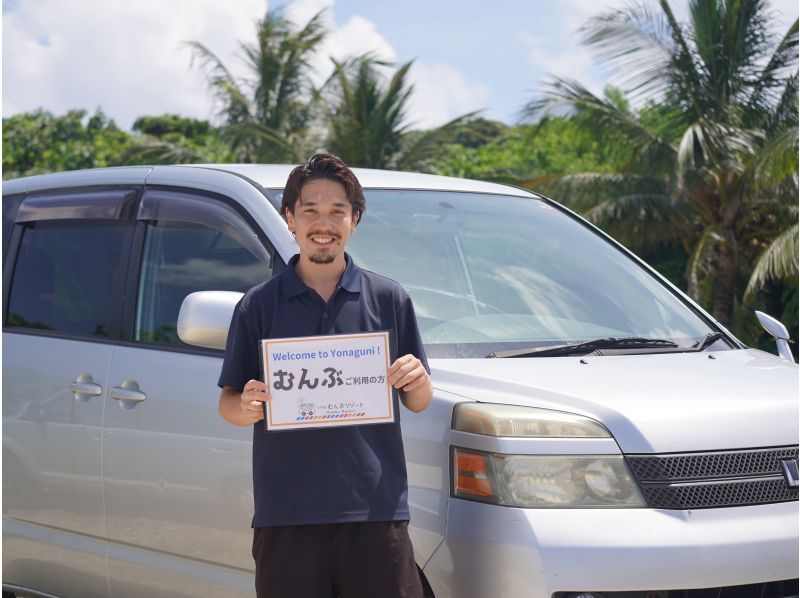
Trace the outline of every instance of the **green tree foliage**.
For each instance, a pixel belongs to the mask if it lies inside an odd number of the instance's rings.
[[[327,148],[347,163],[361,167],[386,168],[402,150],[404,135],[407,131],[407,103],[412,91],[406,80],[412,61],[402,65],[385,85],[379,68],[389,66],[369,55],[344,62],[334,62],[334,73],[324,87],[328,97],[329,110],[328,119],[330,128]]]
[[[120,129],[99,109],[89,118],[85,110],[72,110],[60,117],[43,110],[33,112],[19,114],[3,119],[3,178],[6,179],[49,172],[118,165],[124,164],[124,156],[131,141],[131,136]]]
[[[568,117],[603,143],[625,144],[631,156],[618,173],[587,172],[559,177],[561,193],[578,209],[638,249],[663,243],[680,244],[688,257],[683,279],[689,294],[711,309],[717,319],[727,326],[741,310],[741,299],[757,256],[768,250],[792,254],[771,263],[798,263],[797,244],[774,242],[796,221],[798,128],[797,109],[797,21],[782,38],[771,34],[768,5],[765,0],[695,0],[690,3],[689,23],[681,24],[675,18],[667,0],[653,4],[640,4],[594,17],[583,29],[583,41],[596,52],[597,58],[627,75],[626,87],[637,101],[646,101],[642,111],[634,111],[612,98],[598,98],[576,81],[558,77],[524,109],[528,118]]]
[[[593,172],[612,172],[621,165],[620,146],[602,143],[575,123],[562,119],[547,120],[535,125],[522,125],[511,127],[496,123],[490,128],[482,118],[457,127],[455,134],[455,142],[444,147],[435,161],[435,170],[440,174],[527,186],[542,193],[549,177],[558,176],[564,173]],[[471,128],[476,125],[477,132]]]
[[[437,128],[424,131],[411,131],[407,114],[408,102],[414,87],[406,80],[413,61],[403,64],[387,78],[383,71],[391,66],[369,54],[342,62],[334,61],[334,72],[324,86],[323,95],[326,103],[328,134],[326,145],[328,150],[338,155],[348,164],[360,167],[426,171],[431,169],[433,160],[444,144],[452,140],[456,129],[474,117],[474,113],[465,114]]]
[[[452,143],[467,148],[476,149],[508,132],[510,127],[503,123],[491,120],[481,117],[477,117],[467,122],[454,127]]]
[[[136,119],[133,124],[132,129],[137,132],[153,136],[159,138],[163,138],[171,134],[178,134],[186,138],[200,138],[208,136],[212,131],[212,127],[208,121],[184,117],[176,114],[165,114],[158,116],[143,116]]]
[[[220,138],[219,130],[205,120],[193,119],[174,114],[167,114],[158,116],[142,116],[133,123],[133,130],[142,134],[132,139],[132,143],[125,155],[128,164],[176,164],[199,163],[222,163],[234,161],[235,157],[233,149]]]
[[[301,28],[295,28],[278,10],[272,10],[256,23],[256,43],[240,43],[241,54],[250,76],[238,80],[219,58],[198,40],[189,42],[193,57],[207,73],[209,86],[219,106],[219,113],[225,124],[221,130],[224,137],[230,141],[236,151],[236,160],[243,162],[292,162],[302,159],[314,143],[312,124],[314,120],[316,91],[310,78],[309,59],[326,35],[321,13],[316,14]]]

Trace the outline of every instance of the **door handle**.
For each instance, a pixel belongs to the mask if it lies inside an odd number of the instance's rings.
[[[118,387],[113,387],[110,394],[113,399],[119,401],[121,408],[128,410],[135,408],[138,404],[146,400],[146,394],[141,391],[137,382],[133,380],[126,380]]]
[[[71,382],[69,386],[70,390],[73,394],[74,399],[79,402],[88,402],[93,397],[102,395],[102,387],[94,382],[92,376],[88,374],[80,374],[75,381]]]

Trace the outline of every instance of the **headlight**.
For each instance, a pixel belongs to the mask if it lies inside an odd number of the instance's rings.
[[[641,492],[629,471],[622,456],[572,456],[506,455],[459,448],[453,448],[453,496],[509,506],[534,508],[617,507],[641,507],[645,505]]]
[[[453,429],[468,432],[493,436],[511,437],[566,438],[610,438],[610,434],[600,423],[585,417],[570,413],[520,406],[485,403],[464,402],[455,406],[453,420]]]
[[[453,496],[509,506],[537,508],[614,507],[637,507],[646,506],[640,490],[621,455],[537,455],[496,453],[456,447],[453,451]],[[497,437],[574,439],[613,438],[601,423],[580,415],[522,406],[466,402],[456,405],[453,418],[453,430]]]

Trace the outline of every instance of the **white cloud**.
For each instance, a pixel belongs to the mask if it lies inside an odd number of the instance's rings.
[[[33,1],[9,0],[3,3],[3,115],[43,108],[59,114],[71,108],[102,109],[122,126],[128,128],[137,116],[173,112],[200,118],[212,118],[213,109],[205,78],[196,65],[190,69],[190,53],[180,42],[198,39],[214,52],[238,75],[248,74],[237,55],[239,41],[253,41],[256,21],[265,14],[268,0],[238,0],[233,5],[212,0],[40,0]],[[526,56],[533,68],[523,74],[513,71],[494,78],[491,84],[474,80],[469,63],[445,62],[433,55],[420,56],[408,77],[416,85],[408,118],[417,126],[435,126],[473,109],[486,108],[493,94],[496,104],[542,82],[548,73],[571,76],[599,94],[613,73],[592,60],[590,52],[578,43],[576,31],[590,16],[627,5],[629,0],[550,0],[548,18],[537,21],[515,19],[497,33],[485,32],[487,53],[496,47],[500,55],[507,55],[510,45],[518,56]],[[320,85],[331,73],[330,57],[341,59],[370,52],[396,65],[412,56],[400,56],[380,24],[354,14],[341,24],[336,22],[336,0],[295,0],[286,6],[285,15],[301,25],[322,9],[329,34],[312,63],[315,83]],[[798,15],[797,0],[770,0],[778,31],[784,31]],[[680,20],[686,19],[688,0],[670,0]],[[512,37],[514,23],[532,23]],[[398,13],[396,19],[411,22],[414,17]]]
[[[324,10],[328,12],[326,16],[326,22],[330,24],[331,20],[330,12],[334,5],[334,0],[295,0],[285,8],[284,15],[295,24],[300,26],[304,25],[316,14]]]
[[[394,61],[398,58],[396,52],[389,42],[382,36],[374,23],[360,16],[352,16],[344,26],[333,30],[327,41],[327,47],[331,55],[339,60],[343,59],[349,56],[356,56],[368,52],[374,53],[377,58],[388,61]]]
[[[237,77],[248,74],[238,55],[238,42],[254,40],[255,22],[266,13],[266,0],[237,0],[236,11],[216,0],[176,0],[166,3],[159,0],[42,0],[7,4],[3,20],[3,115],[8,115],[43,108],[59,115],[73,108],[102,109],[121,126],[128,129],[138,116],[171,112],[199,118],[213,118],[214,112],[205,77],[197,64],[190,68],[191,52],[181,43],[191,40],[200,41],[223,61]],[[354,15],[341,26],[334,22],[334,0],[296,0],[286,7],[285,16],[301,26],[322,9],[329,34],[311,61],[317,86],[332,73],[331,57],[339,60],[371,52],[384,61],[396,63],[398,59],[395,49],[372,21]],[[418,127],[438,125],[468,110],[484,107],[488,95],[481,85],[469,81],[452,65],[418,62],[409,78],[417,85],[409,116]]]
[[[316,85],[320,85],[329,77],[333,70],[331,58],[340,61],[353,57],[370,53],[380,60],[392,63],[397,60],[397,55],[393,47],[380,33],[374,23],[359,16],[353,16],[342,27],[337,27],[333,21],[333,15],[330,10],[327,14],[328,34],[311,62],[314,73],[312,77]]]
[[[3,113],[7,115],[42,107],[58,114],[73,108],[93,109],[100,107],[123,127],[129,127],[137,116],[173,112],[207,119],[212,113],[204,78],[197,68],[190,69],[190,52],[180,44],[194,39],[205,44],[227,64],[233,63],[238,39],[252,38],[255,20],[264,14],[264,0],[239,0],[235,11],[214,0],[176,0],[166,3],[156,0],[83,0],[67,2],[60,0],[40,0],[34,3],[21,2],[3,15]]]
[[[417,61],[409,72],[408,81],[414,85],[407,116],[410,123],[416,127],[426,128],[440,125],[460,115],[470,111],[485,108],[489,97],[488,91],[482,85],[467,80],[461,71],[449,64]],[[395,64],[384,72],[389,77],[399,65],[397,53],[391,44],[379,31],[376,24],[360,16],[352,16],[342,27],[335,24],[335,8],[333,0],[295,0],[287,9],[286,14],[296,25],[303,25],[321,10],[325,9],[324,17],[329,33],[316,55],[311,62],[314,69],[314,81],[318,86],[327,79],[332,71],[331,57],[338,61],[372,52],[380,60]]]
[[[534,67],[536,75],[535,82],[537,86],[543,84],[553,76],[565,77],[579,82],[596,95],[602,95],[606,83],[613,79],[613,71],[595,61],[592,54],[579,40],[579,30],[593,16],[630,6],[629,0],[562,0],[563,7],[549,23],[547,28],[538,27],[535,33],[530,31],[521,31],[516,34],[516,38],[525,48],[530,64]]]
[[[409,79],[414,85],[414,92],[411,96],[408,115],[409,122],[416,128],[429,128],[443,124],[456,117],[469,112],[488,108],[489,92],[483,85],[467,80],[459,70],[449,64],[439,63],[431,64],[421,61],[414,63],[409,73]]]
[[[581,46],[562,46],[553,48],[545,39],[533,33],[526,31],[517,32],[516,39],[525,46],[530,64],[534,66],[539,75],[539,83],[554,75],[565,77],[579,81],[588,86],[593,93],[602,93],[603,85],[597,77],[597,69],[589,52]]]

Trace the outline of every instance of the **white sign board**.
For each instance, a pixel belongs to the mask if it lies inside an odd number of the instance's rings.
[[[265,426],[268,431],[341,426],[392,422],[395,418],[391,387],[388,380],[388,370],[390,365],[389,344],[389,332],[385,332],[261,340],[261,354],[264,380],[273,399],[265,404]]]

